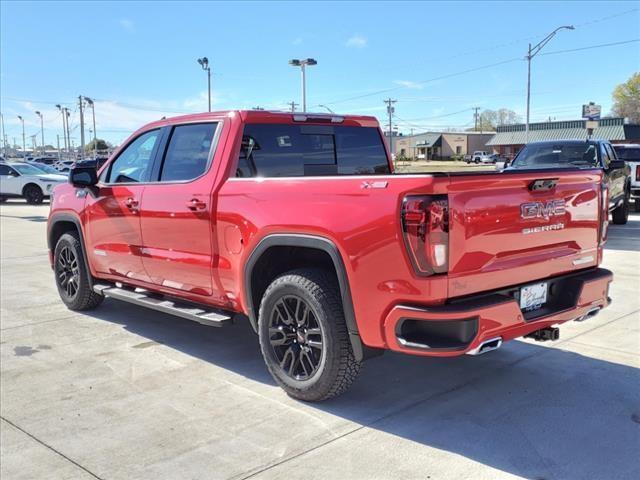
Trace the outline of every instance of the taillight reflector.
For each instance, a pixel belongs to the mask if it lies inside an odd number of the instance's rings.
[[[448,201],[446,196],[406,196],[403,202],[401,216],[404,240],[410,259],[415,271],[420,275],[430,275],[436,273],[444,273],[448,271],[448,243],[449,221]]]

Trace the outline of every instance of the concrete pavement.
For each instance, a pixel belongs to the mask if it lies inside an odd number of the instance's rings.
[[[561,326],[561,340],[550,345],[514,340],[495,352],[476,358],[430,359],[390,354],[367,361],[359,379],[345,396],[320,404],[304,404],[288,398],[272,381],[262,362],[256,338],[246,324],[218,330],[111,300],[89,314],[70,313],[58,298],[47,259],[45,233],[47,206],[29,206],[17,201],[1,205],[0,346],[0,475],[2,479],[150,478],[229,479],[259,478],[352,479],[402,478],[411,479],[488,479],[520,477],[542,479],[640,479],[640,215],[635,213],[627,226],[612,226],[604,263],[617,275],[611,291],[614,304],[593,320]]]

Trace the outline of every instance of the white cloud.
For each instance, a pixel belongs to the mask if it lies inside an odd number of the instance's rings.
[[[394,83],[401,86],[411,89],[416,89],[418,90],[423,89],[423,85],[419,83],[407,80],[395,80]]]
[[[347,47],[354,48],[363,48],[367,46],[367,38],[361,35],[356,34],[350,37],[345,44]]]
[[[119,20],[119,25],[125,30],[129,32],[133,32],[135,31],[135,27],[134,23],[131,19],[125,18]]]

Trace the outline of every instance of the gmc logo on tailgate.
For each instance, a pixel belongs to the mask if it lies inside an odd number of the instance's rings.
[[[526,219],[530,219],[541,218],[548,219],[553,216],[561,215],[565,213],[565,200],[552,200],[545,202],[534,202],[524,203],[520,205],[521,214],[521,218]]]

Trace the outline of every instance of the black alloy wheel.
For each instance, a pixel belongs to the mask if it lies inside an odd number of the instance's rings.
[[[300,297],[293,295],[288,295],[280,298],[271,311],[269,327],[269,335],[270,343],[276,358],[284,372],[294,380],[305,380],[311,378],[318,370],[323,354],[322,330],[311,307]]]
[[[65,294],[68,300],[72,300],[77,293],[80,280],[80,275],[78,259],[74,252],[69,247],[65,246],[60,250],[56,264],[56,280],[60,288],[61,292]]]

